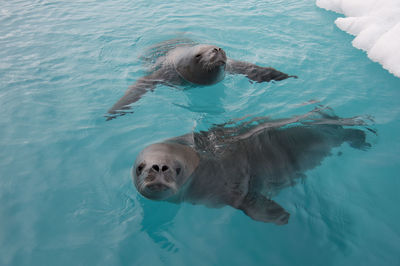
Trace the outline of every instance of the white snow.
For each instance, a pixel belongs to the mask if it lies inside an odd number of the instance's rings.
[[[386,69],[397,77],[400,77],[400,0],[315,0],[318,7],[344,14],[346,17],[336,19],[335,24],[342,30],[357,37],[351,42],[354,47],[366,51],[370,59],[381,64]]]

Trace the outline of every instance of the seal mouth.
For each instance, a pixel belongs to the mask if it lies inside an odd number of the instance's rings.
[[[220,67],[218,66],[223,66],[227,63],[226,62],[225,60],[218,60],[214,63],[216,64],[214,65]]]
[[[174,189],[171,187],[167,185],[160,182],[153,182],[145,184],[144,184],[140,190],[140,193],[147,198],[154,200],[162,200],[174,194]]]
[[[145,188],[147,191],[152,192],[163,192],[170,189],[170,187],[164,184],[160,183],[153,183],[146,185]]]

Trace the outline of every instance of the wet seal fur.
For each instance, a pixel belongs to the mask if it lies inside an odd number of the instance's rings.
[[[326,109],[318,109],[305,114],[288,119],[271,120],[267,118],[259,118],[233,126],[229,124],[216,126],[205,132],[192,133],[150,145],[140,152],[132,169],[133,181],[138,191],[147,198],[154,200],[161,200],[175,203],[188,202],[195,204],[203,204],[209,207],[231,206],[242,211],[254,220],[282,225],[288,223],[290,214],[271,198],[283,188],[296,184],[297,180],[305,177],[304,172],[320,165],[323,159],[331,154],[331,149],[339,146],[346,142],[353,148],[364,150],[372,146],[365,140],[368,130],[375,133],[361,117],[341,118],[328,113]]]
[[[130,109],[129,105],[139,100],[146,92],[154,89],[158,84],[162,84],[170,86],[184,86],[188,84],[199,85],[211,85],[219,82],[224,78],[226,73],[235,74],[242,74],[251,80],[257,82],[268,82],[272,80],[278,81],[297,76],[292,76],[279,71],[270,67],[263,67],[250,63],[227,58],[225,51],[221,48],[214,45],[202,44],[195,44],[190,42],[181,44],[171,44],[175,41],[171,40],[165,44],[160,44],[153,52],[156,56],[149,74],[139,79],[126,91],[125,95],[116,102],[108,111],[108,120],[129,112],[127,109]]]

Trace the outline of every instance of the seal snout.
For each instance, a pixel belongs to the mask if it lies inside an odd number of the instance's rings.
[[[227,58],[225,53],[223,49],[218,47],[216,47],[212,49],[213,54],[214,54],[213,58],[216,66],[222,66],[226,64],[226,62]]]
[[[165,163],[160,163],[156,163],[150,164],[146,171],[146,173],[143,177],[143,181],[142,194],[149,198],[156,199],[161,199],[172,193],[175,189],[174,188],[174,180],[175,182],[174,172],[170,169],[173,169]]]

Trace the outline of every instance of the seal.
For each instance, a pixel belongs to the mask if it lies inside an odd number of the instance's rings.
[[[140,194],[149,199],[166,201],[174,203],[188,202],[194,204],[201,204],[215,208],[228,205],[242,211],[256,221],[271,222],[280,225],[288,223],[290,214],[271,198],[284,188],[296,184],[297,180],[305,177],[305,172],[321,164],[322,160],[331,154],[332,148],[340,146],[347,141],[351,147],[362,150],[368,149],[371,145],[366,142],[366,130],[376,133],[373,129],[367,127],[367,123],[361,117],[341,118],[330,114],[324,109],[319,108],[305,114],[287,119],[272,120],[265,118],[259,118],[233,126],[229,124],[215,126],[207,131],[191,133],[148,146],[140,152],[132,169],[133,182]]]
[[[225,51],[221,48],[214,45],[186,43],[173,46],[168,48],[169,50],[163,56],[159,56],[155,61],[149,74],[140,78],[126,91],[125,95],[116,102],[108,111],[110,120],[116,116],[125,114],[127,109],[130,109],[129,105],[139,100],[147,91],[152,90],[159,84],[171,86],[204,85],[211,85],[219,82],[224,79],[226,73],[244,75],[251,80],[257,82],[268,82],[272,80],[278,81],[297,76],[292,76],[279,71],[270,67],[263,67],[250,63],[227,58]],[[153,51],[156,55],[160,53],[160,47],[159,50]]]

